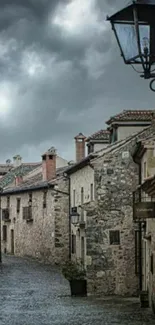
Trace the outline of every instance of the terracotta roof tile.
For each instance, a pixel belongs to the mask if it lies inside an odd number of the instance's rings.
[[[152,115],[154,111],[152,110],[125,110],[121,113],[111,117],[106,123],[109,125],[113,122],[122,121],[140,121],[151,122],[152,120]]]
[[[10,187],[9,186],[4,189],[3,194],[4,195],[8,193],[13,193],[20,192],[24,191],[24,192],[28,191],[35,190],[43,188],[47,188],[50,184],[51,186],[55,184],[56,179],[52,179],[49,181],[43,181],[42,177],[42,173],[40,172],[38,172],[38,174],[27,179],[26,179],[20,184],[18,186]],[[65,167],[57,168],[56,172],[58,178],[62,176],[64,172],[68,167],[68,166]],[[36,169],[38,167],[37,165]],[[0,184],[1,186],[1,182]]]
[[[21,175],[24,176],[33,170],[41,165],[41,163],[35,163],[37,164],[31,163],[33,164],[28,163],[24,163],[17,167],[13,168],[4,176],[0,179],[0,187],[4,188],[5,187],[6,187],[14,181],[15,176]]]
[[[90,141],[91,140],[105,140],[107,142],[111,141],[110,140],[110,132],[107,130],[100,129],[102,130],[98,131],[86,138],[86,142]]]

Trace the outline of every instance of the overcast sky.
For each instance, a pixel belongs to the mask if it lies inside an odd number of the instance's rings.
[[[126,67],[120,56],[119,50],[108,22],[105,21],[106,15],[114,12],[119,7],[125,5],[128,1],[120,0],[4,0],[0,0],[0,150],[0,161],[2,162],[16,154],[21,154],[25,161],[32,161],[39,160],[42,152],[54,145],[62,156],[68,159],[74,159],[74,143],[73,138],[77,133],[82,132],[87,136],[96,131],[105,127],[105,121],[112,115],[124,109],[150,109],[155,107],[155,95],[149,89],[148,82],[141,79],[131,67]]]

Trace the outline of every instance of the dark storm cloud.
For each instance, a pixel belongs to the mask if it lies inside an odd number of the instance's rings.
[[[57,146],[64,154],[66,143],[69,144],[76,133],[81,132],[88,134],[104,127],[104,120],[120,110],[130,108],[152,108],[154,102],[154,98],[147,88],[147,83],[141,80],[131,68],[125,66],[120,57],[119,51],[111,31],[109,23],[105,21],[106,16],[127,3],[127,1],[93,0],[73,1],[57,0],[9,0],[0,0],[0,133],[1,159],[5,158],[16,153],[21,153],[26,158],[25,148],[32,147],[32,159],[38,159],[34,154],[34,149],[44,142]],[[85,15],[83,19],[79,12],[79,6],[85,8]],[[55,23],[54,19],[57,14],[61,23]],[[75,8],[70,7],[74,1],[78,4]],[[66,149],[71,154],[72,148]]]

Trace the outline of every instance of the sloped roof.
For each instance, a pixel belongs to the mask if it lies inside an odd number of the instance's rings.
[[[151,122],[152,120],[152,115],[154,111],[152,110],[124,110],[124,111],[116,115],[111,117],[111,118],[105,123],[109,125],[114,122],[121,122],[125,121],[128,122],[132,121],[147,122]]]
[[[56,182],[56,179],[52,179],[48,181],[43,181],[41,172],[38,172],[35,176],[25,179],[22,183],[17,186],[12,187],[8,187],[4,189],[1,195],[12,194],[23,192],[32,191],[46,188],[53,187]],[[56,173],[57,177],[61,177],[65,171],[68,167],[69,166],[65,167],[57,168]]]
[[[108,130],[104,130],[102,129],[98,131],[86,138],[86,142],[88,142],[92,140],[102,140],[103,142],[103,139],[106,143],[110,141],[110,132]]]
[[[0,164],[0,175],[3,175],[9,172],[13,167],[13,165],[4,164]]]
[[[148,137],[150,133],[155,135],[155,126],[152,127],[152,125],[144,129],[124,139],[108,145],[107,147],[95,152],[96,153],[92,153],[89,155],[84,159],[70,167],[66,170],[66,173],[69,175],[84,167],[90,163],[94,160],[95,160],[102,157],[103,156],[112,152],[116,152],[125,146],[129,143],[134,139],[137,139],[137,141],[144,138],[144,134],[146,138]],[[148,135],[146,135],[146,134],[146,129],[148,133]],[[132,149],[135,150],[135,148]]]
[[[21,176],[19,175],[25,176],[25,175],[41,165],[41,163],[24,163],[19,166],[14,168],[13,168],[5,175],[0,179],[0,187],[4,188],[5,187],[12,183],[14,180],[15,176]]]

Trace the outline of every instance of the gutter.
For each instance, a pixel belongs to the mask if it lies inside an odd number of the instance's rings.
[[[45,185],[40,185],[33,187],[32,185],[32,187],[16,188],[5,190],[1,193],[1,196],[5,196],[9,194],[12,195],[19,193],[23,193],[31,191],[41,190],[43,189],[54,188],[54,185],[52,184],[43,184]]]

